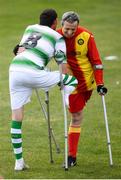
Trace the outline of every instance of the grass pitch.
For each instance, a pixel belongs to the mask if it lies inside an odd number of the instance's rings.
[[[12,0],[0,0],[0,176],[6,179],[96,179],[100,178],[109,179],[121,179],[121,122],[121,77],[120,75],[121,69],[121,13],[120,9],[121,5],[121,0],[76,0],[63,0],[59,1],[55,0],[18,0],[20,1]],[[58,12],[60,21],[61,15],[66,11],[73,10],[78,12],[80,16],[80,24],[92,31],[95,36],[96,42],[102,58],[105,69],[105,84],[108,88],[108,93],[106,96],[106,102],[110,133],[114,165],[113,167],[109,167],[108,151],[107,151],[105,127],[103,115],[103,110],[100,95],[99,97],[95,91],[84,112],[84,118],[81,137],[79,145],[78,158],[78,166],[75,167],[66,172],[60,167],[63,162],[64,154],[64,131],[63,114],[61,100],[61,96],[58,88],[53,88],[50,92],[50,109],[52,126],[55,134],[56,140],[59,144],[61,149],[61,153],[57,155],[54,144],[53,145],[54,164],[50,164],[49,159],[49,151],[47,131],[47,125],[34,92],[32,96],[32,102],[25,106],[25,117],[23,123],[23,147],[25,160],[30,167],[29,171],[17,172],[19,173],[14,172],[14,158],[12,148],[10,141],[10,123],[11,117],[8,84],[8,71],[9,65],[13,57],[12,50],[15,45],[19,42],[26,26],[30,24],[38,23],[38,18],[41,11],[46,8],[55,8]],[[118,57],[118,61],[104,61],[104,56],[115,55]],[[58,67],[52,63],[51,68],[53,69]],[[44,96],[43,92],[40,93],[44,101]]]

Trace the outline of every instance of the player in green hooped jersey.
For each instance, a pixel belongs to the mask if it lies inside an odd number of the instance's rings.
[[[10,96],[12,113],[11,130],[11,139],[15,156],[15,170],[19,171],[28,168],[28,167],[25,163],[22,153],[22,122],[24,114],[24,105],[30,101],[31,94],[33,89],[40,88],[45,90],[45,91],[54,86],[60,83],[60,75],[59,71],[49,72],[45,70],[45,67],[53,57],[58,64],[62,63],[63,70],[66,62],[66,47],[65,42],[63,38],[60,34],[55,31],[57,24],[57,14],[55,10],[51,9],[46,9],[41,13],[40,18],[40,24],[31,25],[27,27],[24,33],[21,41],[19,45],[22,49],[21,53],[18,49],[17,55],[13,59],[10,66],[9,71],[9,80]],[[63,73],[63,82],[65,86],[68,90],[67,95],[74,89],[75,84],[77,84],[77,80],[73,77]],[[70,90],[67,88],[70,87]]]

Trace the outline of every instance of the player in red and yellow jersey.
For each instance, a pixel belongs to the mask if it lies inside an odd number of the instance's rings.
[[[76,160],[78,144],[81,130],[81,124],[83,116],[83,109],[86,104],[86,103],[90,98],[93,90],[97,87],[97,90],[100,95],[108,93],[107,92],[107,88],[104,87],[103,74],[103,66],[97,49],[93,34],[84,28],[80,26],[79,25],[79,18],[78,14],[72,11],[68,12],[66,12],[62,17],[62,28],[57,31],[64,36],[66,42],[67,54],[67,65],[68,73],[70,73],[74,75],[77,79],[78,80],[78,84],[75,90],[70,94],[69,99],[69,110],[72,116],[72,120],[70,124],[68,136],[68,145],[69,149],[68,164],[69,167],[77,165],[76,164]]]

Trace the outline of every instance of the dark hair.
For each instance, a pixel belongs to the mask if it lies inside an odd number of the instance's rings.
[[[52,23],[53,25],[54,20],[56,20],[57,16],[57,14],[55,10],[53,9],[45,9],[40,15],[40,23],[38,24],[51,27]]]

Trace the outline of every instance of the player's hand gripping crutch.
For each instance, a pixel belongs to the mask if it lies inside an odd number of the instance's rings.
[[[106,89],[103,85],[99,85],[97,88],[98,93],[101,95],[103,107],[104,113],[104,117],[106,129],[107,142],[109,153],[109,158],[111,167],[113,164],[112,156],[111,145],[110,137],[108,124],[107,113],[106,108],[105,97],[104,96],[107,92],[107,87]]]
[[[67,124],[67,114],[65,101],[64,96],[64,87],[63,83],[62,70],[62,64],[61,63],[59,64],[60,78],[61,89],[62,99],[63,106],[64,118],[64,130],[65,144],[65,170],[68,170],[68,139]]]

